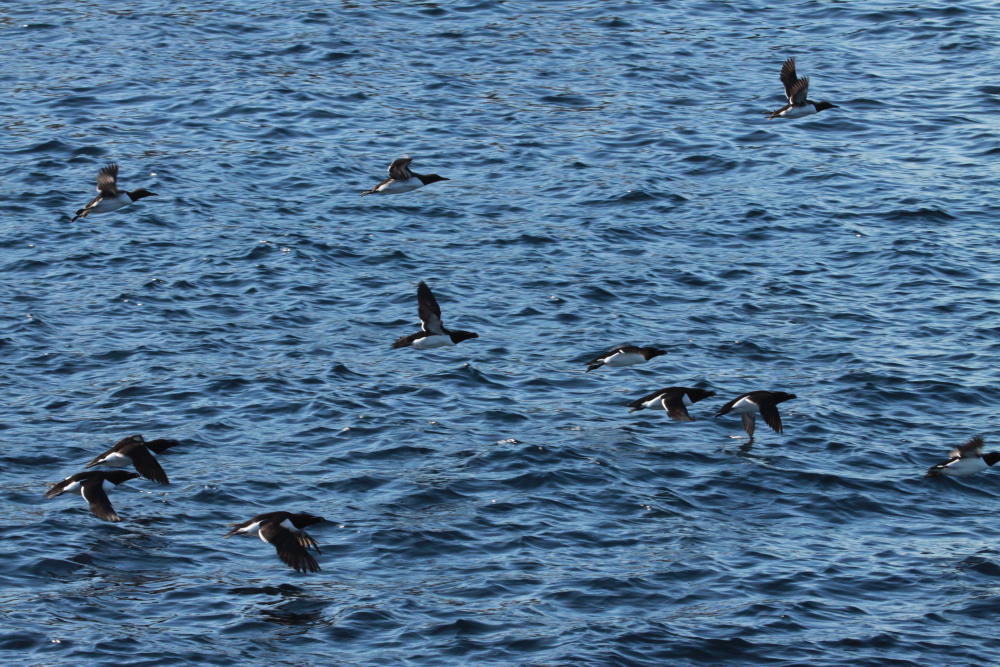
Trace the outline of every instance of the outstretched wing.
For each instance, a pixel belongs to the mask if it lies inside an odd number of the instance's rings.
[[[789,102],[794,105],[798,106],[806,103],[807,99],[807,94],[809,83],[808,77],[804,77],[796,82],[788,93]]]
[[[670,418],[680,421],[692,421],[686,408],[683,402],[684,394],[681,390],[681,392],[671,393],[664,396],[663,402],[664,408]]]
[[[780,415],[776,405],[770,402],[760,402],[758,406],[759,411],[766,424],[778,433],[782,433],[782,425]]]
[[[170,484],[166,474],[152,453],[142,444],[131,449],[129,455],[137,472],[143,477],[149,480],[162,484]]]
[[[781,69],[780,78],[784,88],[786,96],[791,100],[792,94],[792,89],[797,80],[796,66],[794,57],[789,57],[783,64]]]
[[[421,321],[422,330],[431,334],[444,335],[445,333],[442,321],[440,308],[433,294],[428,286],[424,282],[420,282],[417,289],[418,307],[418,314]]]
[[[948,453],[950,457],[968,458],[981,456],[984,444],[982,436],[978,435],[969,439],[966,443]]]
[[[180,441],[173,439],[159,438],[146,442],[145,445],[148,449],[158,454],[161,453],[167,449],[181,444]]]
[[[79,219],[86,217],[95,207],[103,201],[104,197],[103,195],[99,195],[91,200],[82,208],[77,210],[73,217],[71,218],[70,222],[74,222]]]
[[[103,478],[99,477],[94,477],[83,482],[81,486],[81,494],[88,503],[92,513],[99,518],[107,521],[116,522],[122,521],[114,510],[103,487]]]
[[[282,561],[297,571],[304,572],[319,572],[320,567],[315,559],[308,551],[297,536],[276,522],[266,522],[261,525],[260,534],[265,540],[274,546],[279,557]]]
[[[379,191],[382,187],[392,183],[394,179],[388,177],[371,188],[367,190],[360,193],[362,197],[363,196],[373,194]]]
[[[321,552],[317,542],[310,535],[303,531],[300,531],[292,534],[297,541],[303,548],[307,549],[311,548],[316,550],[319,554]]]
[[[402,157],[393,161],[388,168],[388,173],[390,178],[395,180],[404,181],[409,179],[413,176],[409,166],[413,159],[409,157]]]
[[[113,198],[117,197],[118,191],[116,182],[119,169],[118,163],[110,163],[101,169],[98,174],[96,180],[97,189],[103,197]]]

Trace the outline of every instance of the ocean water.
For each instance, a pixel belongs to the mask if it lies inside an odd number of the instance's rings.
[[[7,665],[991,665],[1000,662],[995,633],[1000,604],[1000,548],[996,542],[1000,471],[958,480],[924,480],[924,471],[976,432],[997,450],[1000,169],[1000,13],[995,2],[650,2],[596,1],[90,3],[44,0],[2,4],[0,283],[0,476],[0,660]],[[131,432],[184,443],[159,457],[173,484],[134,480],[108,491],[122,523],[96,520],[76,493],[44,500],[46,489]],[[223,539],[229,524],[272,510],[310,511],[329,520],[309,530],[322,547],[319,574],[296,574],[256,537]],[[481,335],[445,351],[390,350],[396,337],[417,330],[415,287],[423,279],[435,290],[447,325]],[[783,435],[760,425],[751,445],[734,417],[711,417],[730,397],[755,389],[786,390],[799,397],[782,405]],[[159,193],[119,212],[67,221],[92,196],[95,171],[112,159],[121,163],[120,185]],[[666,385],[700,385],[718,393],[690,408],[694,422],[673,423],[660,411],[627,412],[628,401]],[[794,122],[764,117],[783,103],[779,68],[792,55],[812,97],[840,107]],[[413,170],[451,178],[405,196],[359,198],[401,154],[413,156]],[[641,366],[584,372],[586,360],[623,342],[661,347],[669,353]]]

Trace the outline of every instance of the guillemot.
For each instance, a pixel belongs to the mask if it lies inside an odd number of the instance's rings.
[[[138,473],[118,470],[112,471],[97,471],[81,472],[66,478],[52,486],[45,494],[45,498],[53,498],[69,491],[80,489],[82,497],[88,502],[91,512],[100,519],[113,522],[122,521],[113,508],[103,487],[103,482],[108,481],[116,485],[129,480],[139,477]]]
[[[660,355],[666,354],[665,351],[650,347],[640,347],[629,345],[623,345],[615,348],[609,352],[588,362],[587,373],[605,365],[611,367],[622,367],[642,363]]]
[[[705,398],[714,396],[715,392],[698,388],[678,387],[667,387],[653,392],[628,404],[632,412],[661,405],[669,417],[678,421],[692,421],[686,407]]]
[[[755,417],[758,412],[767,424],[777,433],[782,433],[782,423],[777,407],[778,403],[797,398],[796,395],[784,392],[758,391],[752,391],[738,396],[727,403],[716,413],[715,417],[731,414],[740,415],[744,429],[752,440],[755,429]]]
[[[177,440],[163,439],[156,439],[148,442],[140,435],[136,434],[123,438],[112,447],[92,460],[84,467],[89,468],[101,465],[113,468],[122,468],[132,465],[142,478],[163,484],[169,484],[168,477],[150,450],[158,454],[173,446],[180,444]]]
[[[400,337],[392,344],[392,348],[398,348],[410,346],[421,350],[453,345],[468,339],[477,338],[478,334],[467,331],[446,329],[443,325],[441,318],[441,310],[431,290],[422,280],[417,287],[418,313],[421,324],[421,331],[416,333]]]
[[[321,569],[314,557],[307,551],[310,547],[321,553],[315,540],[301,529],[326,520],[324,518],[307,513],[293,513],[282,511],[261,514],[241,523],[233,524],[232,528],[224,537],[229,537],[238,533],[245,534],[257,531],[260,539],[274,546],[279,557],[282,561],[297,571],[304,572],[316,572]]]
[[[388,168],[389,177],[371,188],[361,193],[362,196],[372,194],[395,194],[408,192],[432,183],[451,179],[434,174],[423,175],[414,173],[410,170],[409,165],[413,159],[409,157],[402,157],[393,161]]]
[[[826,101],[814,102],[807,99],[809,81],[808,77],[797,78],[795,62],[795,58],[791,57],[784,62],[781,69],[780,79],[783,84],[788,104],[769,114],[768,118],[795,118],[815,113],[830,108],[836,108],[838,106]]]
[[[985,470],[1000,461],[1000,452],[990,452],[983,455],[984,442],[982,436],[978,435],[971,438],[964,444],[949,452],[949,459],[933,466],[927,471],[926,477],[951,476],[967,476]]]
[[[117,186],[117,178],[119,167],[117,163],[110,163],[101,169],[98,174],[96,180],[98,195],[89,202],[82,208],[78,210],[70,222],[73,222],[90,214],[97,214],[115,211],[144,197],[157,195],[143,188],[132,191],[120,191]]]

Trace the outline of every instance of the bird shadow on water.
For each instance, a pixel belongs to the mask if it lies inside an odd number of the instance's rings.
[[[750,464],[769,467],[775,465],[775,460],[772,452],[768,451],[766,447],[762,450],[759,448],[754,450],[755,440],[751,437],[742,442],[734,452],[736,456],[745,460]],[[734,451],[728,447],[724,447],[721,452],[729,453]],[[739,438],[742,436],[731,436],[730,437]]]
[[[995,577],[1000,576],[1000,565],[998,565],[995,551],[991,549],[980,549],[975,553],[965,558],[955,565],[955,569],[960,571],[967,570],[972,570],[980,574]]]
[[[302,588],[288,583],[275,586],[251,586],[234,588],[229,591],[234,595],[263,595],[279,598],[259,604],[257,611],[261,620],[281,625],[294,626],[314,625],[323,621],[323,612],[332,602],[325,598],[320,598],[305,592]]]
[[[735,436],[731,435],[727,437],[733,440],[741,440],[739,446],[734,450],[728,443],[720,448],[721,453],[731,453],[735,452],[736,455],[742,457],[756,459],[752,454],[752,452],[754,441],[753,437],[745,438],[742,436]]]

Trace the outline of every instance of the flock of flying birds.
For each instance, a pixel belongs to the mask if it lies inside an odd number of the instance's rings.
[[[86,469],[103,466],[114,470],[85,470],[52,485],[45,495],[48,499],[78,489],[94,515],[106,521],[121,522],[104,489],[105,481],[117,485],[138,477],[162,484],[169,484],[168,478],[155,456],[180,443],[170,439],[145,440],[140,434],[126,437],[88,463]],[[272,545],[283,562],[299,572],[316,572],[321,568],[309,550],[320,551],[317,542],[303,529],[326,519],[311,514],[278,511],[260,514],[233,526],[224,537],[257,532],[260,539]],[[420,350],[451,346],[479,336],[474,332],[447,329],[443,324],[440,308],[431,290],[423,281],[417,287],[418,316],[421,322],[421,331],[399,337],[391,348],[411,347]],[[757,414],[777,433],[784,431],[777,405],[797,397],[788,392],[759,390],[740,394],[721,407],[714,416],[739,415],[751,443],[754,435]],[[96,179],[98,195],[75,213],[70,222],[90,215],[114,211],[155,193],[142,188],[132,191],[118,190],[118,164],[112,163],[100,169]],[[686,408],[716,393],[702,388],[672,386],[660,389],[627,404],[631,412],[648,408],[662,407],[669,418],[678,421],[692,421]],[[1000,461],[1000,452],[983,453],[983,438],[977,435],[949,453],[949,458],[931,467],[926,476],[965,476],[984,470]],[[837,106],[828,102],[813,102],[807,99],[809,79],[797,77],[794,57],[783,62],[780,75],[788,104],[769,114],[769,118],[797,118]],[[390,164],[387,178],[360,195],[405,193],[448,178],[435,174],[423,175],[410,171],[411,157],[401,157]],[[587,362],[586,373],[603,367],[618,368],[646,362],[667,352],[655,348],[623,345]],[[133,467],[136,472],[121,470]]]

